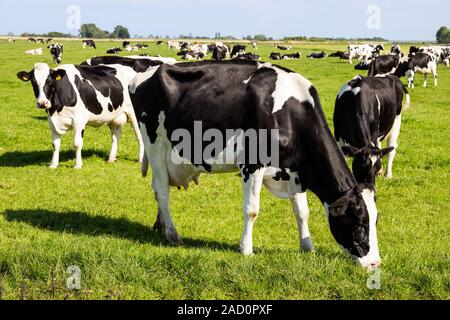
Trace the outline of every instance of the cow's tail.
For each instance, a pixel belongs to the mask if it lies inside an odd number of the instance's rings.
[[[408,110],[410,108],[411,104],[411,102],[410,95],[406,86],[402,84],[403,90],[405,94],[406,100],[404,106],[404,110]]]

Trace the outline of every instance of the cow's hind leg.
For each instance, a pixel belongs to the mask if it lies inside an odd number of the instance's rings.
[[[388,136],[387,141],[388,147],[393,147],[394,149],[393,151],[389,153],[388,158],[388,164],[387,168],[386,177],[388,179],[392,179],[393,175],[393,166],[394,158],[395,158],[398,146],[398,139],[400,134],[402,118],[402,117],[401,113],[400,115],[396,117],[393,128],[392,129]]]
[[[295,195],[293,199],[291,199],[291,203],[294,211],[297,222],[299,235],[300,239],[301,248],[306,251],[310,252],[314,251],[314,246],[310,234],[308,226],[308,222],[310,211],[308,206],[307,197],[307,193],[300,193]]]
[[[131,125],[135,134],[136,140],[138,141],[139,149],[138,159],[139,163],[143,163],[144,153],[144,145],[142,137],[139,126],[134,110],[129,111],[127,114],[130,120]]]
[[[122,113],[109,124],[111,136],[112,144],[110,153],[108,161],[108,163],[112,163],[116,161],[117,159],[118,144],[120,139],[122,128],[127,122],[128,120],[127,115],[126,113]]]
[[[77,169],[81,169],[83,165],[82,160],[82,155],[81,155],[83,144],[83,140],[85,127],[86,123],[76,123],[74,126],[74,147],[76,154],[75,167],[73,168]]]
[[[258,170],[254,173],[249,175],[242,174],[243,180],[243,199],[244,221],[244,228],[243,233],[240,244],[240,250],[243,255],[247,256],[251,256],[253,253],[253,242],[252,238],[253,228],[255,222],[259,214],[260,208],[260,194],[262,187],[264,175],[264,170]]]

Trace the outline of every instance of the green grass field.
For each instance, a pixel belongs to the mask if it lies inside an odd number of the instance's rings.
[[[109,129],[105,127],[98,129],[86,128],[83,155],[84,167],[81,171],[72,169],[75,161],[71,133],[62,137],[61,166],[56,170],[47,169],[51,158],[51,141],[45,112],[36,109],[32,86],[16,79],[17,71],[31,70],[35,62],[52,62],[47,48],[43,56],[26,56],[23,51],[43,46],[19,41],[14,45],[2,40],[0,48],[0,299],[314,299],[450,299],[450,203],[449,199],[450,173],[450,70],[439,65],[439,87],[422,88],[422,74],[416,78],[416,88],[412,93],[412,107],[404,113],[400,145],[394,166],[394,180],[378,179],[379,241],[383,261],[380,290],[369,290],[366,285],[368,274],[345,256],[332,237],[327,225],[323,207],[314,195],[309,196],[311,212],[310,227],[317,251],[312,255],[300,251],[295,219],[289,202],[276,199],[264,191],[262,197],[262,211],[254,230],[255,257],[244,258],[237,252],[243,224],[241,181],[235,174],[216,176],[202,176],[200,186],[191,186],[189,192],[172,190],[172,214],[185,246],[173,248],[152,230],[157,208],[150,186],[150,178],[141,179],[139,166],[136,162],[137,146],[130,125],[125,128],[119,148],[119,162],[106,164],[110,143]],[[320,61],[303,58],[299,61],[281,61],[280,65],[293,69],[312,81],[318,89],[328,122],[331,126],[335,97],[341,86],[357,74],[347,62],[332,57]],[[99,42],[97,50],[82,50],[80,41],[66,41],[63,63],[78,63],[95,55],[103,55],[107,48],[120,43]],[[301,51],[304,57],[311,51],[324,49],[329,53],[346,47],[345,43],[296,44],[292,52]],[[79,266],[82,272],[80,292],[66,290],[67,268],[73,265]],[[152,43],[147,51],[153,55],[176,56],[176,52]],[[260,43],[258,52],[266,61],[274,46]]]

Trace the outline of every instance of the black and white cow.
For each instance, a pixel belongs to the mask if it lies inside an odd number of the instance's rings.
[[[201,60],[205,58],[205,54],[201,52],[189,50],[185,51],[182,51],[178,54],[182,56],[180,57],[185,60]]]
[[[321,52],[316,52],[310,53],[307,57],[307,58],[314,59],[322,59],[327,57],[327,54],[323,51]]]
[[[335,52],[329,55],[329,57],[337,57],[341,58],[346,52],[342,51],[339,51]]]
[[[260,56],[256,54],[252,53],[241,53],[243,54],[238,54],[232,59],[239,60],[252,60],[256,61],[260,60]]]
[[[420,49],[419,48],[415,46],[411,46],[409,50],[410,55],[411,54],[415,53],[420,52]]]
[[[400,55],[402,52],[401,48],[399,44],[393,44],[391,48],[391,53],[393,54]]]
[[[131,44],[130,41],[123,41],[122,44],[122,48],[125,48]]]
[[[365,45],[349,45],[348,47],[349,59],[350,64],[353,64],[352,59],[356,58],[360,60],[368,60],[376,56],[383,50],[384,50],[384,46],[381,44],[377,45],[373,45],[367,44]]]
[[[275,44],[275,47],[280,50],[285,51],[291,50],[292,48],[292,46],[282,46],[278,44]]]
[[[135,77],[136,73],[133,69],[119,65],[103,66],[73,65],[63,65],[55,69],[50,69],[47,64],[37,63],[31,72],[20,71],[16,76],[23,81],[31,81],[36,100],[36,108],[45,109],[48,115],[48,120],[52,135],[53,155],[50,168],[56,169],[59,164],[59,154],[61,142],[61,136],[70,130],[74,129],[74,147],[76,151],[76,157],[75,168],[82,169],[82,161],[81,152],[83,144],[83,136],[86,125],[97,127],[107,124],[110,128],[112,144],[108,162],[112,162],[116,160],[118,144],[122,127],[130,120],[139,144],[139,161],[142,161],[144,152],[142,139],[127,88],[131,80]]]
[[[371,63],[369,69],[368,76],[384,75],[389,74],[394,74],[398,67],[401,61],[404,60],[400,55],[394,54],[389,55],[382,55],[374,58]]]
[[[161,40],[160,40],[158,41],[157,41],[156,45],[159,46],[163,44],[165,42]]]
[[[31,37],[29,39],[28,37],[28,42],[31,43],[36,43],[36,39]]]
[[[89,39],[87,40],[83,40],[82,45],[83,49],[87,48],[86,47],[94,49],[96,49],[96,42],[95,44],[94,40]]]
[[[350,170],[326,122],[317,91],[308,80],[289,70],[266,63],[233,60],[219,62],[208,61],[159,66],[138,75],[130,86],[130,94],[143,136],[146,151],[142,168],[143,176],[147,174],[149,163],[153,169],[152,184],[158,204],[158,217],[154,228],[163,233],[172,244],[183,244],[177,232],[170,213],[170,186],[187,188],[192,181],[197,183],[201,173],[241,172],[244,198],[244,229],[240,247],[241,252],[247,256],[253,254],[252,229],[260,211],[260,191],[264,184],[273,195],[291,201],[297,220],[302,248],[308,251],[314,250],[308,227],[309,210],[305,191],[310,190],[316,194],[324,205],[329,221],[331,232],[339,244],[365,267],[374,267],[380,265],[381,261],[378,248],[376,227],[377,215],[373,185],[359,185]],[[258,131],[263,134],[270,131],[278,147],[271,148],[279,158],[278,164],[273,160],[248,160],[252,157],[240,157],[253,146],[264,146],[268,140],[250,141],[235,139],[239,135]],[[187,135],[187,143],[194,147],[194,152],[179,152],[180,135]],[[207,141],[213,133],[222,136],[215,140],[224,142],[213,150],[202,142]]]
[[[369,70],[371,67],[373,63],[373,60],[364,60],[355,65],[354,69],[357,70]]]
[[[108,49],[107,49],[106,53],[109,54],[117,54],[117,53],[122,51],[122,49],[118,47],[113,47]]]
[[[414,82],[416,72],[424,74],[424,82],[423,87],[427,87],[427,80],[429,74],[433,75],[434,79],[434,85],[437,86],[438,85],[437,76],[437,64],[435,58],[432,54],[427,53],[418,52],[409,55],[407,59],[399,64],[397,69],[394,74],[398,77],[402,77],[406,76],[408,80],[408,88],[415,88]]]
[[[38,38],[37,40],[36,38],[36,42],[42,44],[46,43],[44,42],[46,41],[42,38]]]
[[[16,39],[12,38],[8,38],[8,42],[11,43],[13,43],[13,45],[16,41]]]
[[[54,63],[60,64],[62,61],[62,57],[64,49],[64,45],[62,44],[52,44],[47,47],[50,49],[50,54]]]
[[[287,60],[300,59],[302,56],[303,55],[299,52],[291,54],[286,54],[282,56],[282,59]]]
[[[392,179],[392,170],[394,158],[398,147],[398,138],[400,133],[403,97],[406,93],[406,99],[405,110],[409,107],[410,99],[407,89],[397,77],[391,76],[379,76],[375,77],[357,77],[344,85],[337,97],[335,106],[334,117],[335,137],[341,147],[344,154],[353,158],[353,172],[358,182],[363,183],[375,184],[375,178],[382,168],[381,159],[389,154],[386,175],[388,179]],[[381,148],[381,143],[386,137],[388,146],[385,150]]]
[[[270,55],[270,59],[273,60],[281,60],[282,58],[282,57],[281,53],[277,52],[272,52]]]
[[[168,41],[168,46],[169,50],[176,49],[176,50],[180,50],[181,48],[181,46],[180,42],[176,41]]]
[[[220,61],[226,59],[229,53],[229,51],[228,47],[224,45],[223,46],[217,45],[219,46],[215,46],[212,52],[212,60]]]
[[[247,45],[243,45],[237,44],[239,45],[234,45],[232,49],[232,50],[230,55],[232,59],[233,58],[239,54],[244,54],[246,50]]]

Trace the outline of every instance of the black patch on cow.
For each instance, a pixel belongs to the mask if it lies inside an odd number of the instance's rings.
[[[277,172],[275,176],[272,178],[276,181],[290,181],[290,175],[287,173],[286,169],[282,169],[282,170]]]
[[[81,97],[87,109],[91,112],[98,115],[102,113],[103,109],[99,101],[98,102],[96,91],[100,92],[105,98],[110,98],[113,110],[117,110],[123,103],[124,97],[124,89],[120,80],[116,76],[117,71],[113,68],[105,66],[94,66],[96,67],[81,65],[75,65],[76,69],[80,72],[82,79],[77,75],[75,77],[75,83],[79,91]]]
[[[85,130],[83,129],[81,133],[82,138],[84,138],[84,134]]]
[[[132,68],[136,72],[141,73],[139,72],[144,72],[151,67],[156,66],[163,64],[163,62],[157,60],[153,60],[144,58],[136,59],[117,56],[103,56],[101,57],[97,57],[90,59],[90,65],[92,66],[103,65],[118,64]],[[88,65],[88,62],[84,62],[80,65]]]

